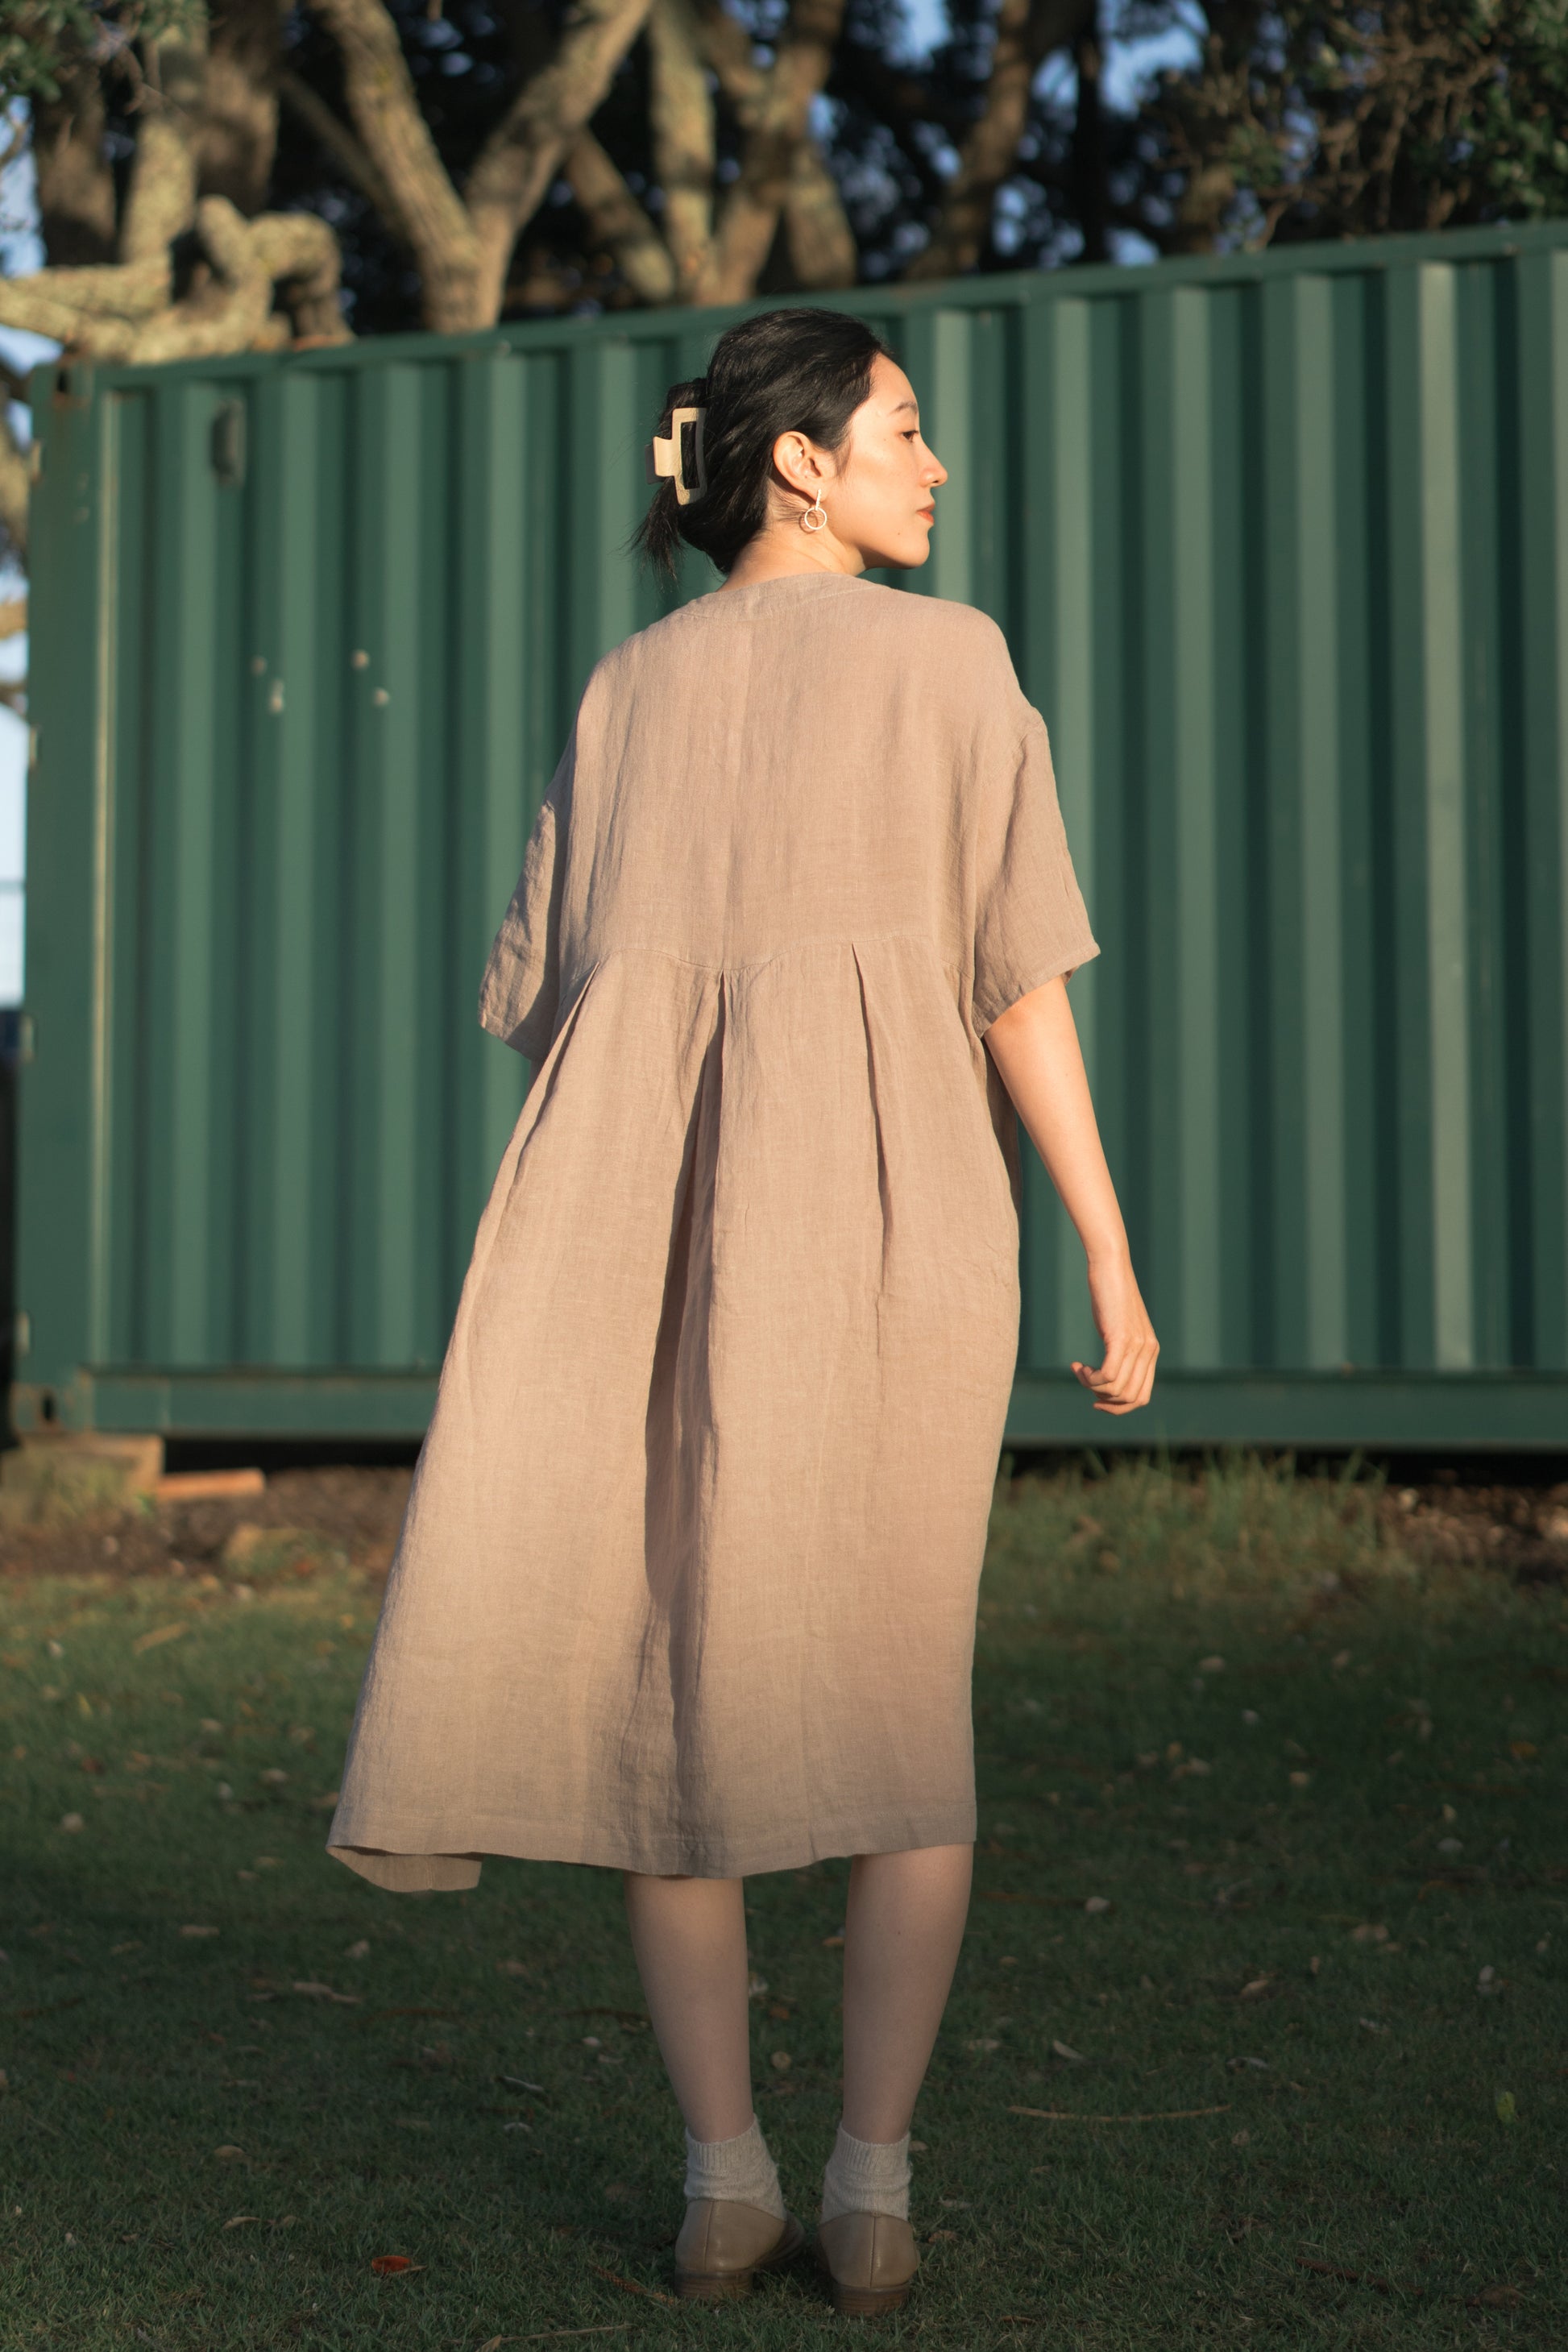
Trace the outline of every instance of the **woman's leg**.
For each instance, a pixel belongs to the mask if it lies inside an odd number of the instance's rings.
[[[658,2044],[689,2132],[696,2142],[721,2142],[747,2132],[752,2121],[746,1940],[742,1881],[649,1876],[626,1873],[624,1884],[633,1948]]]
[[[844,1968],[844,2121],[846,2130],[865,2142],[892,2143],[906,2133],[949,1993],[966,1918],[972,1864],[970,1846],[948,1846],[857,1857],[850,1874]],[[688,2128],[698,2141],[725,2140],[746,2130],[752,2119],[745,1926],[742,1882],[626,1874],[626,1897],[634,1950],[658,2043]]]
[[[907,2132],[950,1990],[967,1915],[973,1849],[956,1845],[856,1857],[851,1869],[844,1958],[844,2130],[861,2142],[899,2142]]]

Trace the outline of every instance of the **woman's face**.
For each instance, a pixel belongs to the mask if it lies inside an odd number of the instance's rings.
[[[934,489],[947,480],[947,472],[921,436],[917,402],[908,377],[893,360],[879,355],[874,362],[868,398],[853,413],[847,443],[838,455],[815,450],[798,436],[783,436],[774,455],[781,473],[809,502],[819,484],[828,522],[816,536],[816,554],[827,556],[829,541],[837,541],[847,569],[921,566],[929,557]]]

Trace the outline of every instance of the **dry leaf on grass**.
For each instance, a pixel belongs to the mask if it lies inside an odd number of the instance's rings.
[[[326,2000],[341,2005],[362,2005],[363,1997],[341,1994],[325,1983],[315,1980],[294,1980],[289,1989],[297,1994]]]
[[[403,2255],[383,2255],[373,2258],[370,2264],[373,2273],[379,2276],[401,2275],[423,2270],[424,2266]]]
[[[1053,2053],[1065,2062],[1075,2064],[1085,2064],[1089,2063],[1086,2057],[1060,2040],[1053,2040],[1050,2046]]]
[[[1252,1979],[1243,1986],[1238,1997],[1243,2000],[1258,1998],[1269,1990],[1274,1980],[1271,1976],[1266,1975]]]
[[[480,2347],[479,2352],[496,2352],[496,2347],[507,2343],[531,2343],[571,2337],[581,2337],[613,2333],[627,2332],[636,2324],[629,2321],[619,2323],[604,2323],[581,2327],[559,2328],[535,2332],[514,2337],[495,2337]]]
[[[1109,1899],[1099,1895],[1088,1897],[1083,1906],[1086,1915],[1098,1916],[1110,1910],[1113,1906]]]
[[[614,2284],[622,2291],[668,2305],[679,2307],[678,2298],[658,2290],[648,2287],[607,2269],[591,2265],[594,2274]]]
[[[222,2225],[226,2231],[246,2224],[258,2222],[261,2217],[242,2214],[232,2217]]]
[[[1120,2115],[1096,2114],[1080,2114],[1071,2111],[1046,2110],[1022,2105],[1009,2105],[1007,2113],[1045,2120],[1079,2122],[1096,2124],[1128,2124],[1168,2120],[1189,2119],[1230,2112],[1228,2102],[1218,2105],[1183,2110],[1132,2113]]]
[[[150,1631],[135,1639],[131,1645],[132,1653],[138,1655],[181,1637],[189,1631],[189,1621],[179,1621]]]
[[[213,2151],[215,2158],[226,2160],[235,2159],[243,2159],[246,2152],[240,2146],[230,2144],[226,2144],[218,2147]]]
[[[1314,2273],[1349,2284],[1363,2284],[1381,2294],[1392,2294],[1397,2290],[1387,2278],[1342,2267],[1298,2255],[1295,2259],[1297,2267]],[[1412,2285],[1403,2291],[1418,2297],[1424,2291],[1419,2285]]]

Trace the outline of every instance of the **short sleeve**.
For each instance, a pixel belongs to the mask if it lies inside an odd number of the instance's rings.
[[[532,1062],[542,1060],[552,1040],[560,997],[561,923],[573,751],[569,743],[531,831],[518,884],[492,946],[483,977],[479,1007],[480,1025]]]
[[[1067,976],[1098,953],[1069,853],[1058,797],[1046,727],[1038,713],[1026,704],[1026,728],[1011,764],[978,780],[980,802],[975,841],[975,892],[972,1004],[973,1026],[980,1034],[1017,1000],[1055,977]]]

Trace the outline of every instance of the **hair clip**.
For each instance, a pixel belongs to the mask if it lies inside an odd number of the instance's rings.
[[[655,436],[645,447],[647,480],[651,486],[663,478],[673,478],[678,502],[684,505],[707,488],[703,442],[705,409],[700,406],[682,406],[671,411],[671,431],[668,437]],[[682,427],[689,423],[692,427],[692,445],[696,480],[689,485],[684,472]]]

